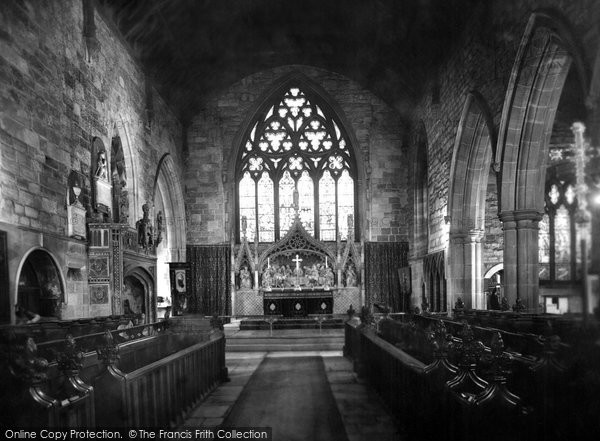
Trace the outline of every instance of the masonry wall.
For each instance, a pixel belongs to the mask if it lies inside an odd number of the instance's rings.
[[[449,228],[444,219],[448,211],[451,160],[462,111],[469,91],[478,91],[489,107],[496,132],[499,128],[509,81],[518,50],[531,14],[537,10],[551,10],[563,17],[574,34],[583,52],[590,77],[598,53],[600,36],[597,24],[600,17],[600,9],[594,0],[571,1],[567,0],[555,0],[539,1],[531,0],[526,1],[504,1],[484,2],[472,11],[464,11],[472,15],[461,38],[442,63],[435,78],[428,81],[427,92],[416,106],[412,118],[409,139],[415,140],[421,124],[426,128],[428,143],[429,183],[429,238],[427,244],[412,244],[411,249],[423,249],[430,253],[447,249]],[[501,243],[494,242],[493,238],[502,236],[501,224],[497,219],[498,198],[490,195],[486,202],[488,216],[484,241],[484,269],[491,267],[494,260],[502,257]],[[417,269],[422,263],[422,255],[412,254],[414,304],[418,305],[420,301],[422,280]],[[589,126],[589,134],[598,133],[599,126]],[[411,223],[409,229],[413,230],[413,207],[409,205]],[[414,185],[412,174],[410,180],[410,193],[412,198]],[[414,158],[416,146],[414,142],[410,147]],[[440,97],[434,101],[435,94],[436,85]]]
[[[348,78],[320,69],[304,66],[285,66],[252,75],[233,85],[226,91],[206,101],[202,110],[193,120],[188,131],[188,135],[185,180],[188,223],[188,243],[200,244],[228,242],[231,236],[232,226],[234,183],[228,174],[232,165],[235,139],[248,113],[261,103],[257,101],[278,79],[291,72],[300,72],[321,87],[341,109],[358,141],[355,151],[360,155],[365,179],[359,185],[362,208],[360,223],[362,238],[371,241],[408,241],[408,220],[406,216],[406,206],[410,203],[407,190],[408,178],[408,161],[402,146],[404,129],[400,116],[380,99]]]
[[[57,0],[52,2],[20,1],[3,2],[0,11],[0,228],[9,232],[10,291],[11,303],[15,303],[19,267],[25,254],[33,247],[44,248],[55,256],[66,283],[65,301],[61,308],[63,318],[80,317],[110,314],[110,305],[90,305],[87,283],[87,254],[85,241],[66,238],[67,221],[66,210],[67,178],[72,169],[84,176],[83,201],[91,215],[89,195],[92,169],[91,144],[94,137],[100,138],[109,153],[112,137],[119,135],[123,143],[127,172],[127,189],[130,199],[129,221],[132,226],[142,215],[141,204],[151,200],[158,159],[165,153],[172,154],[177,167],[181,169],[181,124],[155,90],[147,97],[146,80],[143,72],[117,34],[96,11],[95,17],[96,35],[99,45],[97,52],[87,52],[83,32],[82,1]],[[149,125],[147,115],[153,116]]]
[[[474,11],[459,42],[438,70],[439,102],[432,102],[432,93],[426,94],[417,106],[413,115],[414,129],[416,132],[419,122],[423,123],[427,131],[429,166],[430,221],[429,252],[434,252],[445,248],[448,240],[444,220],[447,210],[451,160],[458,127],[468,92],[477,90],[490,108],[496,132],[499,127],[510,76],[526,25],[532,13],[539,9],[551,9],[564,16],[580,44],[589,67],[593,66],[600,38],[597,22],[599,18],[599,9],[593,0],[565,1],[486,2]],[[429,91],[433,89],[433,82],[429,82]]]

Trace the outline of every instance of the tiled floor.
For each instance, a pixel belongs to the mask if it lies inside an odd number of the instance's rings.
[[[321,356],[324,362],[328,381],[344,424],[349,441],[367,440],[372,441],[387,441],[402,439],[393,421],[374,392],[358,379],[352,369],[352,362],[343,357],[340,351],[313,352],[290,351],[292,352],[247,352],[227,353],[226,359],[231,381],[221,385],[216,389],[189,415],[181,428],[212,428],[220,425],[241,393],[251,376],[265,357],[294,357]]]

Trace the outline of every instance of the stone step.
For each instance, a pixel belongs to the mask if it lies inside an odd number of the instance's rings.
[[[342,351],[344,343],[343,340],[338,342],[304,342],[284,343],[276,341],[266,342],[256,342],[228,341],[226,344],[226,352],[270,352],[293,351]]]
[[[335,351],[342,350],[344,343],[344,336],[340,333],[336,335],[327,334],[323,335],[319,335],[312,331],[311,335],[278,335],[276,330],[271,337],[267,331],[257,331],[263,335],[245,335],[244,331],[236,335],[237,334],[226,336],[226,350],[230,352],[258,352],[293,351]]]
[[[286,319],[276,321],[271,324],[263,320],[242,320],[238,328],[241,330],[267,330],[274,329],[272,330],[291,329],[343,329],[344,325],[344,320],[326,320],[319,324],[316,320],[306,319]]]

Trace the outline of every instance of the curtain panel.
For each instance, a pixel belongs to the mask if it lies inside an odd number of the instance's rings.
[[[367,242],[365,245],[365,289],[366,303],[369,305],[376,303],[384,304],[390,307],[393,312],[405,311],[409,302],[408,295],[401,293],[401,289],[398,269],[408,267],[408,243],[404,242]]]
[[[228,245],[187,245],[187,257],[190,265],[191,287],[188,309],[190,313],[209,315],[215,314],[224,315],[231,315],[230,292],[231,249]]]

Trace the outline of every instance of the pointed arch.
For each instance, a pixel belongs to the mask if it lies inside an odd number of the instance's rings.
[[[335,130],[340,139],[344,139],[345,147],[349,153],[344,159],[347,165],[352,171],[354,183],[354,191],[349,193],[354,200],[353,204],[355,235],[359,232],[366,220],[362,218],[363,208],[366,206],[362,190],[365,180],[365,167],[355,134],[338,104],[329,96],[325,90],[301,73],[293,72],[284,76],[274,83],[258,100],[252,111],[248,113],[235,138],[232,150],[235,160],[230,162],[227,181],[231,183],[231,194],[234,195],[232,207],[232,231],[233,237],[238,237],[240,233],[240,201],[238,197],[239,183],[242,178],[242,156],[248,141],[252,136],[258,122],[264,121],[270,117],[269,110],[281,102],[286,93],[294,89],[300,90],[310,103],[319,107],[323,112],[318,114],[325,120],[334,122]],[[275,177],[271,169],[268,185],[273,185],[275,195],[279,194],[279,179],[290,181],[289,171],[282,168]],[[310,211],[315,220],[316,231],[320,233],[318,225],[322,221],[318,214],[318,209],[311,211],[307,209],[304,218],[308,218]],[[316,195],[319,191],[319,180],[313,175],[314,183],[313,191]],[[285,228],[280,231],[274,227],[274,238],[281,237],[285,234]],[[337,211],[344,213],[348,210],[347,206],[338,204]],[[274,225],[282,226],[276,209]],[[338,216],[338,229],[344,221],[346,226],[346,220]],[[263,178],[265,172],[261,172],[260,176],[254,176],[255,180]],[[274,200],[274,206],[279,208],[278,200]],[[301,177],[293,175],[294,181]],[[325,240],[336,240],[334,236]],[[297,143],[298,139],[294,138],[292,142]],[[301,200],[301,211],[303,211],[303,205]],[[309,160],[304,162],[309,165]],[[249,221],[249,226],[254,224]]]
[[[450,281],[448,303],[449,311],[459,296],[464,302],[466,307],[480,309],[486,306],[483,294],[483,243],[485,223],[486,198],[491,164],[496,142],[495,132],[489,107],[479,93],[474,91],[468,94],[464,106],[456,137],[451,165],[449,201],[450,233],[448,272]]]
[[[576,70],[583,88],[582,95],[587,97],[588,77],[582,52],[569,26],[558,13],[548,10],[541,10],[533,13],[529,20],[518,51],[511,75],[504,104],[498,139],[498,148],[495,161],[501,164],[502,174],[500,201],[500,212],[516,210],[543,210],[543,190],[547,150],[557,107],[571,64]]]
[[[123,116],[119,116],[119,119],[113,125],[110,135],[111,147],[113,138],[118,138],[123,156],[122,161],[122,165],[125,170],[126,178],[123,186],[127,193],[127,197],[129,204],[129,213],[128,221],[129,225],[134,226],[136,221],[140,216],[141,205],[139,201],[137,177],[139,172],[136,160],[136,155],[132,147],[133,146],[126,122],[123,118]]]
[[[413,225],[413,254],[416,256],[427,254],[429,247],[429,178],[428,174],[429,166],[428,150],[429,146],[425,124],[421,121],[419,123],[413,144],[414,148],[413,174],[414,190],[413,196],[414,200],[414,217],[415,221]]]
[[[582,96],[587,96],[588,78],[582,50],[568,24],[557,11],[539,10],[532,14],[526,27],[513,67],[504,104],[499,133],[496,159],[501,165],[501,177],[499,209],[504,231],[505,295],[511,304],[519,298],[528,311],[535,312],[538,308],[539,277],[538,272],[538,224],[542,216],[544,204],[544,187],[549,145],[557,109],[570,68],[575,67],[583,89]]]
[[[159,161],[154,179],[153,192],[153,201],[157,195],[157,191],[161,193],[165,204],[165,211],[163,220],[166,233],[169,237],[169,245],[172,262],[184,262],[186,249],[186,236],[185,207],[182,186],[179,173],[173,159],[171,153],[165,153]]]
[[[24,267],[29,264],[35,273],[40,277],[45,278],[45,281],[49,283],[58,282],[60,293],[59,297],[53,300],[63,303],[65,302],[66,282],[58,260],[52,252],[43,247],[36,246],[31,248],[24,253],[17,268],[15,281],[14,296],[15,305],[23,306],[27,309],[31,309],[31,305],[26,304],[22,305],[23,299],[19,298],[20,280],[24,272]],[[47,310],[47,306],[37,305],[40,309],[31,311],[42,315]],[[53,270],[53,274],[40,274],[45,264],[51,268],[45,268]],[[53,314],[60,318],[59,310]],[[34,262],[28,262],[33,258]]]

